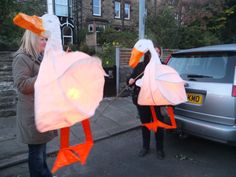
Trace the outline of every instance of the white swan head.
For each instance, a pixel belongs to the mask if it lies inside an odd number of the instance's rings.
[[[40,36],[44,36],[44,37],[48,38],[48,40],[45,51],[47,51],[51,49],[58,51],[62,51],[61,31],[60,26],[60,22],[57,16],[50,14],[45,14],[41,17],[35,16],[36,15],[30,16],[23,13],[18,13],[13,20],[15,24],[22,28],[29,30],[36,34]]]
[[[153,54],[153,52],[155,49],[152,41],[147,39],[139,39],[141,40],[137,41],[133,48],[131,52],[131,56],[129,62],[129,66],[132,68],[134,68],[139,62],[141,58],[148,50]]]

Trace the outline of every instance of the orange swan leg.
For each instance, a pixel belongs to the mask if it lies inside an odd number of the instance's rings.
[[[80,162],[83,166],[86,162],[86,160],[93,145],[93,140],[90,125],[89,119],[85,119],[87,120],[83,120],[82,123],[83,129],[85,133],[85,141],[84,143],[72,146],[69,146],[69,135],[70,129],[69,127],[63,128],[60,131],[60,149],[57,156],[56,161],[55,161],[52,169],[52,173],[55,173],[56,171],[64,166],[67,166],[71,164],[76,162]]]
[[[174,116],[174,112],[173,107],[168,106],[167,109],[167,111],[169,115],[171,123],[171,125],[169,125],[158,120],[155,110],[154,106],[150,106],[151,111],[152,115],[153,122],[149,123],[142,124],[142,126],[146,126],[149,130],[151,130],[155,132],[157,131],[158,127],[161,127],[167,129],[172,129],[176,128],[176,122]]]

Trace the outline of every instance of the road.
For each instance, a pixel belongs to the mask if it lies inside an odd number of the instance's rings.
[[[136,129],[107,139],[96,142],[89,157],[86,165],[82,167],[79,163],[63,168],[56,173],[57,177],[135,177],[236,177],[236,147],[233,147],[222,144],[209,141],[194,137],[183,139],[178,138],[173,132],[166,132],[165,141],[165,146],[166,158],[163,160],[158,160],[155,155],[155,151],[152,136],[151,152],[146,156],[142,158],[138,157],[137,154],[141,146],[141,136],[140,129]],[[27,164],[23,163],[13,167],[6,169],[0,171],[0,177],[29,177]],[[48,157],[49,166],[51,167],[56,157]]]

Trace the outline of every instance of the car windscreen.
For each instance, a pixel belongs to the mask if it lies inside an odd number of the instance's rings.
[[[172,67],[177,70],[177,71],[184,80],[185,80],[208,82],[233,83],[233,79],[236,61],[236,53],[232,52],[222,52],[218,53],[214,52],[206,52],[204,53],[195,53],[177,54],[173,54],[171,58],[168,63],[168,65]]]

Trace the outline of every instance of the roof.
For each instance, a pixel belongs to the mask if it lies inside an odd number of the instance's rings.
[[[202,47],[194,48],[190,49],[182,50],[179,51],[174,53],[175,54],[187,53],[198,52],[211,52],[222,51],[220,52],[225,51],[229,51],[227,52],[231,51],[236,52],[236,43],[234,44],[228,44],[214,45]]]

